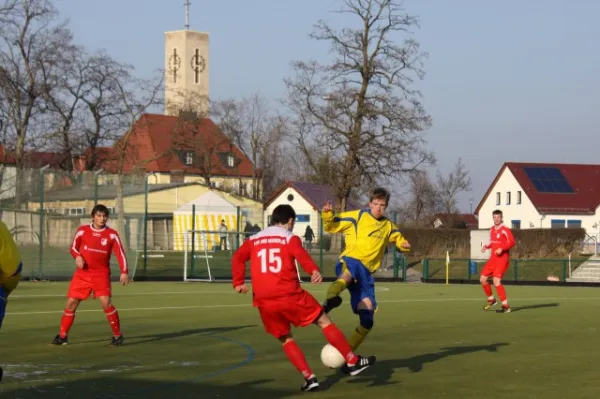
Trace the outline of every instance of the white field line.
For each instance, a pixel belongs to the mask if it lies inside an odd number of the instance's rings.
[[[185,295],[194,294],[198,295],[213,294],[236,294],[232,287],[230,291],[221,290],[219,291],[204,291],[200,290],[196,291],[174,291],[152,292],[123,293],[118,293],[115,297],[137,296],[160,295]],[[66,298],[66,289],[64,294],[41,294],[19,295],[11,295],[10,298],[48,298],[55,297]],[[376,287],[375,291],[389,291],[389,288],[385,287]],[[324,293],[328,291],[324,290],[312,290],[308,292],[317,293]]]
[[[251,304],[222,304],[218,305],[201,305],[179,306],[146,307],[132,308],[118,308],[118,312],[127,311],[143,311],[148,310],[152,311],[163,310],[177,310],[198,309],[209,308],[207,309],[220,308],[232,308],[251,307]],[[380,300],[378,303],[391,303],[444,302],[462,302],[477,301],[481,302],[481,298],[463,298],[431,299],[423,298],[425,299]],[[600,297],[532,297],[528,298],[511,298],[511,304],[515,301],[558,301],[581,300],[600,300]],[[17,312],[7,312],[6,315],[25,315],[48,314],[62,314],[64,310],[56,311],[39,311]],[[89,310],[79,310],[76,312],[101,312],[104,310],[98,309],[93,309]]]

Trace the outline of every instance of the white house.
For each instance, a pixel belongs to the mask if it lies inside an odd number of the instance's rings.
[[[335,197],[333,189],[327,185],[291,181],[287,181],[276,190],[272,194],[265,203],[264,208],[264,220],[265,226],[270,225],[270,221],[271,215],[275,207],[282,204],[288,204],[293,207],[297,216],[293,233],[303,238],[308,225],[314,232],[315,238],[313,242],[318,241],[320,230],[320,210],[329,199],[335,206]],[[359,205],[349,201],[348,209],[358,209]]]
[[[600,233],[600,165],[577,164],[516,163],[506,162],[502,167],[474,213],[478,215],[479,229],[488,229],[493,225],[492,212],[499,208],[503,213],[505,224],[514,229],[541,228],[584,228],[589,236],[599,239]]]

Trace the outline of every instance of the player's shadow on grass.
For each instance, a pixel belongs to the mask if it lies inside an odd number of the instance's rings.
[[[538,309],[543,308],[558,307],[560,303],[548,303],[544,304],[528,305],[525,306],[511,307],[511,313],[523,310]],[[499,309],[495,311],[499,313],[503,310]]]
[[[115,399],[119,398],[146,399],[162,398],[166,396],[173,396],[179,399],[214,398],[227,399],[238,399],[242,397],[268,399],[291,397],[290,391],[274,388],[267,388],[263,385],[273,382],[273,379],[259,379],[241,382],[232,381],[227,383],[211,381],[200,376],[200,381],[174,381],[166,377],[163,379],[159,373],[159,378],[140,378],[133,375],[106,377],[100,377],[96,376],[86,379],[35,384],[27,384],[27,387],[20,387],[14,390],[2,392],[2,399],[36,399],[42,397],[46,399],[82,398],[87,397],[97,399]],[[160,373],[161,369],[154,372]]]
[[[173,339],[195,335],[217,335],[242,329],[247,328],[257,327],[257,325],[242,325],[240,326],[214,327],[195,329],[191,329],[161,333],[142,335],[135,335],[129,336],[125,335],[125,341],[124,345],[128,346],[157,341]],[[93,340],[91,341],[77,342],[76,344],[103,342],[107,340]]]
[[[507,343],[496,343],[488,345],[466,346],[441,348],[440,351],[415,356],[403,359],[393,359],[377,360],[375,364],[355,377],[344,375],[339,371],[332,375],[327,377],[321,384],[321,389],[326,390],[339,382],[343,379],[348,379],[348,382],[355,383],[359,383],[372,382],[367,386],[380,386],[397,384],[397,382],[390,381],[395,370],[405,368],[414,373],[421,372],[426,364],[441,360],[451,356],[460,355],[484,351],[493,352],[497,352],[500,347],[510,345]]]

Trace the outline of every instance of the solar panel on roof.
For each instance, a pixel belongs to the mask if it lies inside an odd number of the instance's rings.
[[[524,171],[538,192],[549,193],[573,193],[574,191],[563,175],[560,169],[552,167],[523,167]]]

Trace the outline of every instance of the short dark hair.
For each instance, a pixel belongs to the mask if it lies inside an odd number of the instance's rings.
[[[271,225],[286,224],[291,219],[295,220],[296,214],[294,208],[290,205],[286,204],[282,204],[277,206],[273,211],[271,218]]]
[[[498,215],[503,216],[503,212],[501,210],[497,209],[493,211],[493,215]]]
[[[369,202],[371,202],[376,199],[383,199],[387,202],[385,203],[388,204],[391,196],[390,192],[383,188],[379,187],[374,189],[370,192],[370,197]]]
[[[96,213],[104,213],[108,218],[109,214],[109,211],[107,207],[105,205],[101,204],[98,204],[94,206],[91,212],[91,216],[93,217]]]

